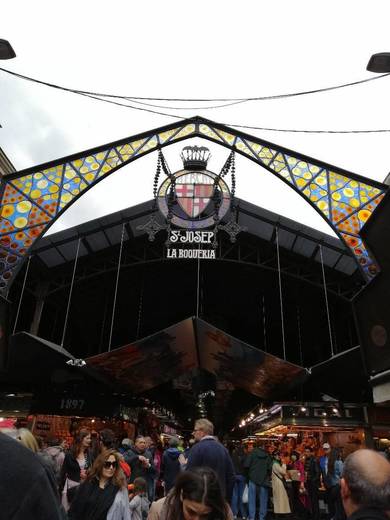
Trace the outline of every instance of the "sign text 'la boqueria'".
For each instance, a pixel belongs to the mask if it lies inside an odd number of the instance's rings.
[[[187,258],[190,259],[214,259],[216,258],[214,249],[167,249],[167,258],[176,259],[176,258],[183,259]]]

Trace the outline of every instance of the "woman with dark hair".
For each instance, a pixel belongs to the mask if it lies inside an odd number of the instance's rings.
[[[60,488],[62,491],[62,504],[65,510],[69,510],[70,504],[76,491],[77,486],[87,478],[87,471],[91,466],[90,448],[91,442],[91,437],[90,430],[86,429],[82,429],[74,436],[74,441],[70,450],[65,455],[64,461],[62,466],[60,483],[61,482]]]
[[[167,496],[153,503],[149,512],[148,520],[197,520],[203,518],[207,518],[207,520],[232,520],[233,516],[229,506],[224,499],[217,475],[211,468],[196,468],[190,471],[185,471],[178,476],[174,487]]]
[[[335,520],[345,520],[345,515],[342,503],[340,491],[340,480],[343,470],[343,463],[341,455],[341,450],[338,448],[332,448],[328,459],[327,472],[325,478],[325,484],[327,491],[328,506],[331,517]]]
[[[291,499],[292,513],[300,519],[306,519],[309,515],[309,507],[307,494],[305,486],[305,476],[304,465],[300,458],[300,454],[296,451],[291,451],[290,462],[287,466],[287,470],[290,476],[292,483],[292,494]]]
[[[70,508],[68,515],[69,520],[130,520],[130,513],[126,482],[119,463],[119,454],[114,450],[104,450],[97,458],[88,474],[87,478],[78,488]]]

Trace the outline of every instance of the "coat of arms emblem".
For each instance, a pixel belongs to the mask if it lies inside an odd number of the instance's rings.
[[[230,236],[231,242],[235,241],[237,235],[242,229],[233,218],[227,223],[223,225],[222,220],[231,209],[234,214],[236,208],[233,203],[235,187],[235,168],[234,153],[232,151],[218,175],[206,169],[211,154],[207,147],[187,146],[182,151],[183,169],[172,174],[161,151],[160,150],[154,184],[154,195],[156,204],[166,221],[167,225],[161,225],[153,214],[147,223],[137,228],[147,231],[150,240],[154,240],[156,234],[162,229],[166,229],[168,233],[167,248],[177,243],[203,243],[214,249],[217,245],[216,236],[219,229],[226,231]],[[226,179],[227,173],[231,173],[232,190],[229,189]],[[163,171],[166,176],[165,181],[158,185],[160,175]],[[184,237],[181,230],[188,230]],[[203,232],[206,228],[213,231]],[[214,251],[211,258],[215,258]]]

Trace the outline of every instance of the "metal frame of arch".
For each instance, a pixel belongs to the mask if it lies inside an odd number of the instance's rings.
[[[95,184],[123,166],[151,152],[177,142],[195,137],[201,137],[233,150],[262,166],[285,182],[308,201],[322,216],[349,248],[368,281],[379,272],[379,266],[364,244],[360,234],[361,229],[386,194],[388,186],[314,159],[228,127],[197,116],[92,149],[8,175],[1,180],[0,231],[0,291],[6,293],[33,244],[71,204]]]

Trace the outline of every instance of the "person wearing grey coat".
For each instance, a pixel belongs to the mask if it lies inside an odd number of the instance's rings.
[[[131,516],[131,520],[144,520],[147,518],[149,510],[149,501],[144,493],[136,496],[130,501],[129,505]]]
[[[128,494],[126,488],[122,488],[122,489],[118,491],[115,497],[114,501],[107,514],[107,520],[132,520],[132,517],[130,513],[129,504]]]

